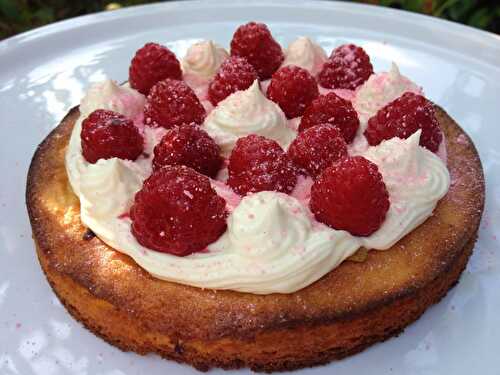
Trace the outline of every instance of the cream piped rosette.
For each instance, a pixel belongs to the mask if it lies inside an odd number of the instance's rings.
[[[181,64],[183,72],[188,75],[193,75],[202,79],[210,80],[216,73],[223,61],[229,57],[229,53],[224,48],[210,40],[204,40],[206,41],[201,41],[190,46],[184,58],[182,59]]]
[[[204,123],[204,128],[207,132],[220,146],[224,155],[228,156],[231,152],[238,138],[251,134],[261,135],[274,140],[279,143],[282,148],[287,149],[289,145],[296,136],[296,132],[287,126],[287,119],[283,112],[277,104],[266,98],[260,89],[259,83],[256,79],[253,84],[246,90],[238,91],[232,94],[219,103],[217,106],[207,117]]]
[[[282,66],[293,65],[300,67],[309,71],[315,77],[321,70],[324,63],[327,59],[327,55],[322,47],[307,37],[299,37],[291,43],[289,45],[285,51],[285,58]]]

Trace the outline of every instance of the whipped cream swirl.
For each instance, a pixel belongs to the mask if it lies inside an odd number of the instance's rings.
[[[285,150],[296,136],[296,132],[287,126],[287,120],[283,112],[278,105],[265,97],[259,87],[259,83],[256,79],[253,84],[246,90],[235,92],[219,103],[204,121],[204,128],[208,133],[221,147],[223,153],[226,157],[230,154],[238,138],[251,134],[258,134],[277,141]]]
[[[184,73],[188,75],[193,75],[203,79],[208,80],[214,76],[221,64],[229,55],[227,51],[222,47],[210,40],[206,40],[194,44],[190,46],[181,64]]]
[[[395,138],[385,141],[379,146],[369,147],[362,155],[377,165],[388,191],[391,204],[381,228],[369,237],[363,240],[363,245],[367,248],[383,250],[393,246],[396,242],[422,223],[431,215],[437,203],[447,193],[450,183],[450,178],[448,170],[442,160],[435,154],[423,147],[419,146],[421,130],[419,130],[405,140]]]
[[[146,100],[144,95],[126,85],[120,86],[114,81],[110,80],[106,80],[102,82],[93,84],[89,89],[80,104],[79,110],[82,116],[86,117],[92,112],[97,109],[105,109],[118,112],[131,119],[141,121],[144,105]]]
[[[81,204],[81,214],[83,222],[92,222],[97,223],[110,217],[117,217],[122,214],[127,213],[132,203],[131,199],[142,186],[142,181],[147,177],[138,165],[129,161],[116,158],[106,160],[100,159],[97,163],[86,165],[81,176],[80,190]]]
[[[324,63],[327,59],[326,53],[322,47],[314,42],[309,37],[299,37],[289,45],[285,52],[285,59],[282,66],[295,65],[307,70],[315,77],[321,70]]]

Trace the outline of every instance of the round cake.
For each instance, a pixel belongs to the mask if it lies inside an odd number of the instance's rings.
[[[52,288],[69,312],[95,334],[121,349],[141,354],[156,353],[166,358],[192,365],[201,371],[220,366],[225,369],[247,367],[257,371],[281,371],[322,364],[359,352],[370,345],[398,334],[433,304],[437,302],[457,283],[473,249],[484,204],[484,178],[478,154],[470,138],[440,107],[432,105],[432,112],[440,128],[450,182],[446,193],[437,203],[431,215],[386,249],[367,251],[361,244],[322,274],[301,278],[294,284],[277,282],[257,287],[255,281],[216,285],[211,278],[203,288],[203,280],[189,274],[178,282],[138,264],[137,257],[105,244],[120,232],[98,236],[82,222],[80,200],[70,182],[67,166],[68,147],[74,128],[80,125],[80,109],[76,106],[40,145],[33,158],[28,176],[26,197],[38,258]],[[299,112],[282,98],[274,77],[289,74],[281,65],[302,63],[289,54],[270,72],[258,61],[248,60],[259,76],[261,89],[265,90],[266,80],[274,72],[266,94],[279,105],[290,120],[302,116],[299,134],[304,133],[304,117],[313,110],[311,101]],[[333,54],[326,62],[312,64],[309,69],[320,83],[332,80],[332,66],[339,66],[339,55]],[[368,80],[369,75],[353,86],[337,85],[339,100],[350,101],[348,90],[359,96],[361,85]],[[168,255],[187,262],[198,253],[215,252],[212,247],[201,246],[194,252]],[[315,184],[325,181],[330,165],[321,171],[307,170]],[[147,79],[138,79],[131,66],[130,84],[138,90],[159,90],[141,86]],[[241,146],[239,139],[229,147],[215,138],[225,157]],[[242,181],[233,190],[244,197],[242,202],[262,193],[257,191],[241,192]],[[251,90],[252,78],[246,86],[227,94],[221,103],[245,89]],[[184,59],[182,66],[184,77],[188,76],[188,63],[195,65],[196,61]],[[123,220],[132,221],[132,228],[138,219],[137,207],[131,219],[125,214]],[[242,50],[242,44],[231,43],[231,53]],[[140,239],[140,229],[133,229],[132,234]],[[357,71],[356,79],[363,78],[364,71]],[[369,234],[356,234],[356,238],[369,238]],[[235,207],[227,220],[234,220]],[[152,155],[135,156],[150,160]],[[368,141],[374,135],[364,132]],[[318,221],[320,215],[310,206]],[[346,135],[336,130],[332,134]],[[161,172],[169,167],[158,167]],[[215,49],[214,56],[222,54]],[[90,158],[84,148],[84,157]],[[140,119],[147,125],[148,119]],[[159,158],[155,149],[155,161]]]

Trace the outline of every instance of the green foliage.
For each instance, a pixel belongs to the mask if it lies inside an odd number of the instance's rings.
[[[500,2],[496,0],[488,1],[490,0],[382,0],[378,1],[368,1],[368,2],[407,10],[431,15],[447,19],[494,32],[500,33]]]
[[[85,14],[105,10],[111,0],[74,0],[70,1],[64,0],[0,0],[0,39],[43,25],[60,20]],[[489,1],[483,0],[362,0],[357,1],[393,7],[428,14],[499,33],[500,33],[500,2],[496,0]],[[136,0],[116,1],[111,8],[116,8],[116,4],[124,6],[149,3],[154,1]]]

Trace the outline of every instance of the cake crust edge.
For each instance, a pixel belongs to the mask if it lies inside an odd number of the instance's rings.
[[[346,262],[314,284],[290,295],[276,295],[260,296],[237,292],[204,290],[154,279],[128,257],[109,248],[98,239],[83,240],[84,227],[79,222],[78,203],[69,186],[64,168],[64,152],[73,126],[80,112],[76,106],[39,146],[33,158],[28,175],[26,195],[27,206],[39,259],[50,284],[70,313],[92,331],[119,348],[140,353],[155,352],[165,357],[190,364],[202,370],[212,367],[235,368],[244,366],[261,371],[287,370],[324,363],[355,353],[375,342],[384,340],[396,334],[422,314],[427,307],[440,300],[457,281],[473,248],[484,204],[484,178],[478,154],[471,140],[443,110],[436,106],[437,115],[446,136],[453,184],[447,196],[437,206],[435,215],[389,250],[383,252],[371,251],[363,263]],[[401,251],[426,237],[425,231],[438,224],[447,238],[438,256],[423,267],[425,273],[384,293],[365,295],[360,290],[358,303],[319,298],[329,287],[343,285],[357,272],[379,266],[386,260],[399,264],[408,260],[388,257],[383,254]],[[113,283],[103,278],[111,273],[111,267],[88,268],[101,263],[103,257],[119,265],[120,269],[131,274],[131,278],[120,278],[111,281],[140,281],[138,292],[113,289]],[[145,306],[157,311],[166,299],[160,299],[156,305],[147,298],[146,286],[159,287],[167,300],[174,297],[182,314],[145,311]],[[381,311],[395,317],[380,331],[366,331],[366,325]],[[116,322],[108,318],[105,325],[89,312],[100,307],[105,311],[115,311]],[[299,337],[310,337],[311,347],[295,352],[288,342]],[[451,207],[463,211],[456,223],[443,223],[441,212],[447,213]],[[125,321],[131,335],[121,339],[113,327]],[[198,297],[202,306],[193,305],[192,311],[185,310],[191,300]],[[69,286],[80,299],[73,300],[64,291]],[[272,356],[266,351],[281,345],[278,355]],[[299,300],[308,306],[305,312],[299,311]],[[257,312],[248,311],[251,305],[257,306]],[[194,315],[204,310],[205,314],[198,319]],[[72,256],[76,250],[82,250],[78,256]],[[46,226],[48,221],[61,223]],[[246,351],[245,359],[237,355]],[[367,332],[360,335],[360,326]],[[146,303],[141,303],[141,297],[146,298]]]

